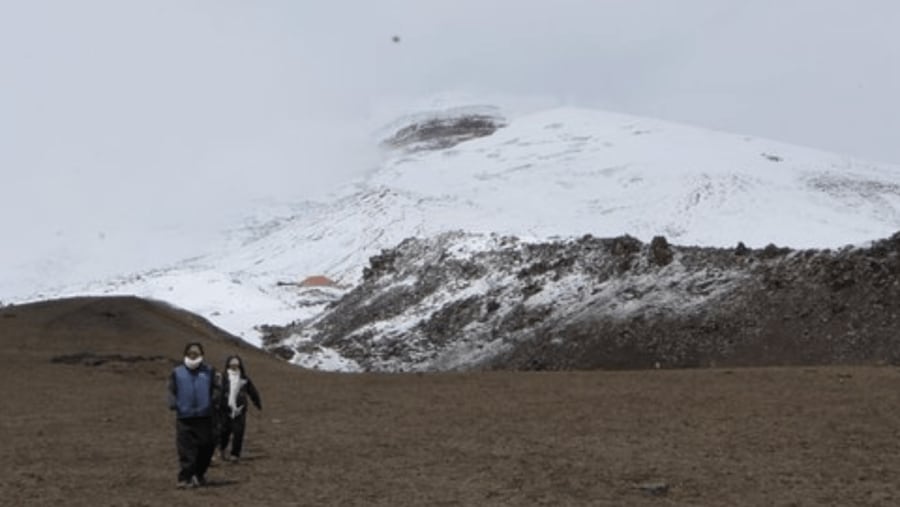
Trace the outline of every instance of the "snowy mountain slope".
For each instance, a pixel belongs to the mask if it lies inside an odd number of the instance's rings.
[[[661,233],[680,244],[732,245],[739,241],[759,247],[771,242],[798,247],[811,247],[860,242],[892,232],[900,222],[900,190],[897,167],[880,167],[805,148],[617,114],[568,109],[556,109],[523,117],[488,138],[476,139],[452,149],[393,158],[368,182],[429,196],[453,196],[485,214],[459,224],[460,229],[545,236],[590,233],[607,237],[627,233],[644,240]]]
[[[494,133],[439,150],[391,150],[380,167],[329,202],[299,204],[289,216],[261,220],[235,236],[229,247],[198,259],[148,273],[62,290],[60,295],[79,293],[131,294],[162,299],[199,313],[252,343],[260,344],[260,325],[280,325],[312,317],[358,282],[369,258],[409,237],[427,237],[453,230],[515,236],[527,241],[592,234],[603,238],[629,234],[645,242],[659,234],[680,245],[733,246],[741,241],[754,248],[773,243],[795,247],[832,247],[886,237],[900,228],[900,168],[854,161],[840,156],[785,144],[613,113],[563,108],[516,117]],[[279,282],[298,282],[309,275],[326,275],[337,282],[339,287],[311,289]]]

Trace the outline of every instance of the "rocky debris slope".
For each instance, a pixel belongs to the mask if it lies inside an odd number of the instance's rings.
[[[900,342],[896,333],[900,311],[900,233],[865,247],[848,247],[838,250],[792,250],[771,245],[763,249],[675,247],[659,236],[647,245],[629,236],[605,239],[586,236],[571,240],[529,243],[510,237],[448,233],[429,239],[409,239],[371,259],[361,284],[312,320],[267,329],[266,346],[295,361],[324,350],[334,351],[365,371],[414,371],[468,369],[577,369],[898,362]]]

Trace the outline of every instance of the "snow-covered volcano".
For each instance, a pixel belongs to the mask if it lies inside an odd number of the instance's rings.
[[[450,227],[472,231],[507,233],[537,237],[591,233],[605,237],[627,233],[644,240],[662,233],[677,243],[710,246],[733,245],[740,240],[753,247],[773,243],[801,247],[831,246],[863,241],[895,231],[900,221],[900,168],[873,165],[822,152],[779,143],[618,114],[572,109],[555,109],[521,118],[492,135],[450,149],[392,157],[366,183],[371,188],[385,188],[439,203],[419,227],[429,232]]]
[[[198,313],[252,343],[260,344],[260,325],[281,325],[312,317],[359,282],[369,258],[409,237],[428,237],[449,231],[516,236],[524,241],[582,236],[613,237],[627,234],[645,242],[660,234],[673,244],[732,247],[739,242],[758,248],[770,243],[799,248],[843,246],[886,237],[900,229],[900,167],[867,163],[828,153],[762,139],[711,131],[650,119],[591,110],[558,108],[507,119],[491,108],[464,108],[414,116],[393,125],[393,133],[432,120],[430,134],[454,136],[450,141],[424,144],[395,143],[387,147],[382,165],[329,201],[301,203],[276,216],[259,215],[238,231],[226,249],[158,270],[66,289],[50,296],[77,294],[129,294],[162,299]],[[312,275],[326,275],[335,285],[305,286],[299,282]],[[472,134],[453,127],[468,124],[478,131]]]

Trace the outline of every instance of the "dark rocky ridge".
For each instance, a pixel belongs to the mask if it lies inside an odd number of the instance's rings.
[[[404,149],[412,152],[416,151],[446,149],[468,140],[491,135],[498,129],[506,125],[505,120],[499,116],[481,113],[469,113],[444,116],[438,116],[420,119],[399,129],[383,142],[385,146],[396,149]]]
[[[900,233],[865,247],[848,247],[837,250],[793,250],[772,245],[763,249],[672,246],[661,236],[647,245],[629,236],[605,239],[588,236],[573,240],[529,244],[512,238],[492,236],[486,246],[470,247],[478,236],[452,233],[429,239],[409,239],[371,259],[362,283],[312,321],[271,329],[265,342],[287,358],[295,351],[308,352],[327,346],[356,361],[362,369],[383,371],[467,369],[575,369],[888,363],[900,363],[900,277]]]

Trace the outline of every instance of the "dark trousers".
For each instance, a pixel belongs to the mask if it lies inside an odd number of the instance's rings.
[[[176,442],[180,467],[178,475],[178,481],[190,481],[192,477],[204,478],[206,472],[209,466],[215,446],[213,435],[213,421],[211,417],[200,417],[196,418],[176,419]]]
[[[243,440],[246,423],[246,412],[244,411],[237,418],[232,418],[227,415],[223,417],[219,438],[219,448],[223,451],[228,445],[230,437],[232,441],[230,454],[235,457],[240,457],[243,444]]]

